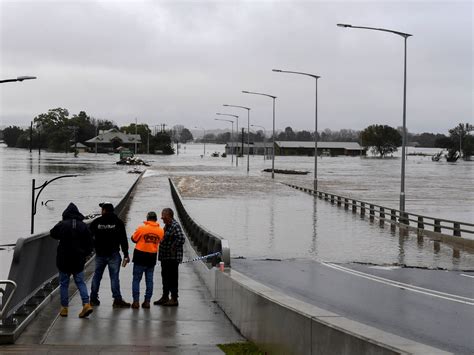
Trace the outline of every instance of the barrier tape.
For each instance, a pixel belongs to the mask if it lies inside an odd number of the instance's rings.
[[[199,257],[198,257],[188,260],[183,261],[182,263],[185,263],[192,262],[209,258],[216,256],[222,255],[221,254],[221,252],[218,252],[211,254]]]

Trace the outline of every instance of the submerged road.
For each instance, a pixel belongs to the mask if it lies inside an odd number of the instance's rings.
[[[232,268],[268,286],[311,304],[349,318],[397,335],[435,347],[458,354],[474,354],[474,272],[467,272],[417,269],[371,266],[354,264],[339,264],[319,262],[307,260],[281,260],[233,259]]]

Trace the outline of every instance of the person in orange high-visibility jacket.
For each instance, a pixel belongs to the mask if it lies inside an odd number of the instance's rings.
[[[133,274],[132,291],[133,299],[132,308],[139,309],[140,283],[144,273],[145,275],[146,287],[145,298],[141,308],[150,308],[150,302],[153,291],[153,276],[156,263],[159,244],[164,237],[164,231],[157,221],[157,216],[155,212],[148,212],[146,221],[138,227],[131,238],[132,242],[136,243],[133,255]]]

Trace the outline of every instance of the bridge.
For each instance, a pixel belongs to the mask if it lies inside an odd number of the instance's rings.
[[[181,195],[175,183],[178,179],[170,174],[144,174],[117,206],[117,210],[126,221],[128,234],[142,221],[147,211],[174,205],[188,238],[185,259],[218,252],[222,254],[209,260],[183,264],[180,269],[180,306],[175,309],[155,307],[149,310],[112,310],[111,301],[101,303],[87,321],[74,317],[82,304],[76,293],[71,298],[70,317],[58,318],[59,301],[54,261],[55,251],[54,241],[45,233],[18,241],[9,279],[17,282],[16,289],[9,283],[2,298],[2,323],[0,327],[0,342],[12,344],[0,347],[0,352],[75,351],[97,353],[114,351],[129,352],[133,351],[175,353],[222,353],[215,345],[251,340],[270,353],[295,354],[411,353],[420,354],[473,353],[472,325],[474,321],[474,291],[472,285],[473,270],[454,271],[407,268],[402,265],[375,265],[302,259],[262,260],[255,258],[230,258],[231,241],[211,230],[205,218],[196,218],[197,212],[192,203]],[[469,233],[471,226],[442,221],[438,224],[433,221],[424,232],[433,245],[433,252],[448,245],[455,254],[469,249],[469,238],[460,237],[457,232]],[[310,191],[298,192],[289,187],[278,184],[288,194],[308,194],[302,198],[317,204],[318,210],[327,213],[362,214],[361,203]],[[384,233],[393,233],[392,226],[405,238],[406,220],[412,218],[389,210],[386,215],[380,215],[380,206],[372,215],[370,205],[365,205],[367,218],[354,219],[355,227],[369,225],[371,217],[390,226]],[[131,272],[129,267],[121,270],[122,293],[131,297]],[[107,277],[103,278],[101,294],[104,301],[110,293]],[[91,259],[85,272],[90,277],[93,270]],[[221,260],[226,264],[223,272],[216,267]],[[156,291],[160,284],[159,275],[155,280]],[[445,233],[432,229],[441,225]],[[41,260],[33,259],[40,254]]]

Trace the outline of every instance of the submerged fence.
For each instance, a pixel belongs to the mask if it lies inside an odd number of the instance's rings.
[[[215,256],[209,259],[210,263],[214,266],[223,261],[226,267],[230,267],[230,251],[228,241],[207,230],[192,219],[184,207],[181,196],[180,195],[171,179],[169,180],[172,196],[174,202],[179,216],[183,226],[189,238],[191,239],[197,250],[201,255],[206,255],[219,252],[220,256]]]
[[[338,206],[344,206],[345,209],[350,210],[355,213],[359,212],[361,216],[368,215],[370,220],[377,218],[381,221],[387,222],[393,224],[398,224],[407,227],[411,227],[417,230],[447,235],[451,235],[455,237],[462,237],[463,234],[468,236],[474,238],[474,224],[432,217],[406,212],[402,212],[396,209],[386,207],[352,198],[345,197],[330,193],[319,191],[315,191],[312,189],[285,183],[288,186],[308,193],[316,196]],[[467,239],[468,242],[472,241],[474,243],[473,239]]]
[[[49,231],[25,238],[19,238],[16,244],[8,278],[0,284],[4,283],[6,288],[0,288],[2,302],[0,306],[0,344],[13,342],[17,336],[18,330],[24,328],[37,308],[58,286],[58,271],[56,265],[56,253],[58,242],[50,237]],[[126,211],[129,199],[143,173],[137,179],[115,208],[117,215],[122,216]]]

